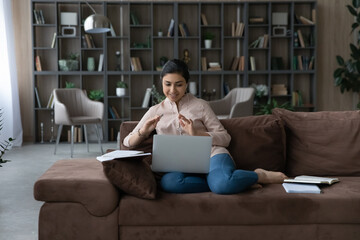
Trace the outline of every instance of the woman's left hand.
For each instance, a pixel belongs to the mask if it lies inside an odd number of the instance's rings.
[[[192,136],[196,136],[196,133],[193,125],[193,121],[190,119],[188,119],[181,114],[178,115],[178,116],[180,124],[182,128],[187,134]]]

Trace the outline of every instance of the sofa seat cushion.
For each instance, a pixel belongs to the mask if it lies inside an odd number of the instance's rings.
[[[270,115],[264,115],[262,116],[253,116],[234,118],[221,120],[221,122],[231,136],[231,141],[228,149],[236,164],[237,168],[247,170],[254,170],[257,168],[261,168],[273,171],[285,171],[286,151],[286,137],[284,127],[282,121],[277,117]]]
[[[312,112],[293,112],[283,109],[274,109],[273,114],[279,117],[285,122],[285,126],[287,138],[287,161],[286,172],[288,176],[307,175],[330,176],[360,176],[360,111],[334,111]]]
[[[172,194],[161,192],[156,200],[146,200],[137,198],[127,195],[121,198],[119,206],[119,225],[130,226],[176,226],[237,225],[253,225],[302,224],[360,224],[360,177],[339,177],[340,182],[326,187],[321,187],[324,193],[320,194],[292,194],[286,193],[281,184],[274,184],[266,185],[260,189],[253,189],[239,194],[229,195],[219,195],[209,192],[205,193],[185,194]]]
[[[105,216],[111,213],[117,208],[120,196],[118,190],[112,185],[103,172],[103,167],[101,163],[95,159],[67,159],[57,161],[38,179],[34,186],[34,196],[36,200],[48,202],[74,202],[81,203],[93,216]]]

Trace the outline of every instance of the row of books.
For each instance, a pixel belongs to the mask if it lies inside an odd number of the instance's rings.
[[[298,55],[293,57],[293,70],[313,70],[314,68],[315,61],[315,57],[313,56],[306,56]]]
[[[294,33],[294,47],[299,47],[304,48],[310,46],[314,46],[314,35],[311,33],[307,34],[303,34],[301,30],[299,29],[295,32]]]
[[[54,108],[54,96],[52,91],[49,97],[48,102],[48,104],[47,102],[46,108]],[[40,100],[39,93],[37,87],[34,87],[36,101],[38,108],[42,108],[42,105]]]
[[[120,116],[115,106],[110,106],[108,107],[110,116],[112,119],[120,119]]]
[[[131,62],[130,60],[131,66],[131,71],[141,71],[143,70],[140,59],[139,57],[132,57],[130,58]]]
[[[268,34],[264,34],[264,35],[259,37],[249,45],[249,48],[267,48],[268,46],[269,35]]]
[[[181,37],[186,37],[190,36],[190,33],[188,28],[185,22],[178,24],[179,30],[179,35],[183,36]],[[171,37],[174,36],[175,20],[173,19],[171,19],[169,25],[168,31],[167,33],[167,37]]]
[[[202,71],[217,71],[222,70],[221,64],[218,62],[211,62],[207,63],[207,59],[206,57],[202,57],[201,60]]]
[[[96,48],[95,42],[94,41],[92,35],[88,34],[84,34],[82,37],[82,44],[84,48]]]
[[[241,22],[232,22],[231,27],[231,36],[234,37],[239,37],[243,36],[243,35],[245,24]]]
[[[292,106],[303,106],[303,100],[301,92],[298,89],[297,91],[293,91],[292,94]]]
[[[83,142],[83,131],[81,127],[74,127],[74,142],[78,142],[79,143]],[[71,130],[69,130],[67,131],[68,139],[67,137],[68,142],[71,142]]]
[[[286,88],[285,84],[272,84],[271,87],[271,95],[274,96],[280,96],[287,95],[288,93],[287,86]]]
[[[233,57],[232,64],[231,62],[230,70],[234,71],[238,70],[239,71],[244,71],[245,65],[245,57],[243,56],[239,56],[241,57],[235,56],[237,57]]]
[[[45,24],[45,21],[42,10],[37,10],[35,9],[33,10],[34,14],[35,23],[38,24]]]

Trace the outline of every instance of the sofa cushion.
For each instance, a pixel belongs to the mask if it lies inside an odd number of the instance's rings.
[[[285,167],[286,143],[286,138],[284,128],[281,121],[273,115],[264,115],[262,116],[252,116],[220,120],[221,122],[231,136],[231,141],[228,149],[232,156],[238,168],[248,170],[253,170],[257,168],[261,168],[274,171],[284,171]]]
[[[285,122],[287,138],[287,162],[286,173],[290,176],[294,176],[303,174],[307,175],[330,176],[360,176],[360,118],[360,111],[336,111],[332,112],[328,111],[320,112],[293,112],[283,109],[274,109],[273,114],[279,117]]]
[[[104,169],[105,174],[112,183],[121,190],[131,195],[142,198],[150,199],[154,199],[156,196],[156,190],[157,186],[155,178],[149,165],[146,161],[146,157],[141,156],[137,157],[133,157],[107,161],[102,162]]]
[[[160,192],[156,201],[145,200],[126,195],[121,198],[119,206],[119,225],[128,226],[214,226],[218,225],[225,226],[247,225],[312,224],[360,224],[360,177],[339,177],[340,182],[329,186],[321,186],[323,194],[290,193],[286,193],[281,184],[274,184],[264,185],[263,188],[249,190],[242,193],[230,195],[220,195],[209,192],[204,193],[182,194],[173,194]]]
[[[34,186],[34,196],[36,200],[48,202],[74,202],[81,203],[93,216],[106,216],[115,210],[119,201],[119,192],[109,181],[104,174],[102,164],[95,159],[66,159],[55,162],[37,181]]]

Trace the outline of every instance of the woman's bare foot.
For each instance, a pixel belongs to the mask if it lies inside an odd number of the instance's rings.
[[[279,183],[283,183],[283,180],[289,177],[286,176],[286,175],[281,172],[268,171],[260,168],[259,168],[254,171],[258,174],[258,183],[260,184]]]

